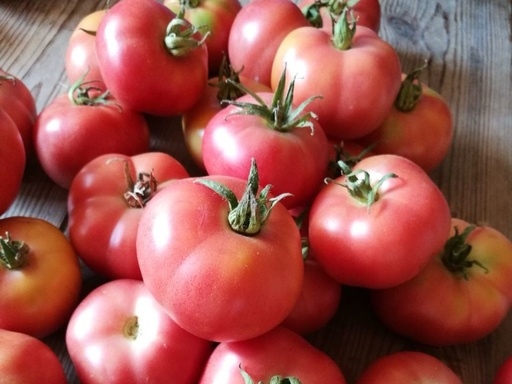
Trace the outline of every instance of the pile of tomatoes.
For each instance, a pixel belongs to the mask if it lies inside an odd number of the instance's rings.
[[[0,212],[4,214],[17,196],[27,160],[33,156],[51,180],[68,191],[68,226],[66,234],[43,220],[19,217],[1,218],[0,313],[2,372],[20,373],[7,363],[29,345],[53,383],[65,382],[65,374],[52,352],[39,340],[66,326],[66,346],[81,383],[171,382],[176,383],[346,383],[343,367],[302,337],[327,325],[338,309],[343,285],[368,289],[376,314],[391,331],[428,345],[441,346],[477,341],[497,328],[512,306],[512,242],[492,227],[475,225],[451,216],[448,202],[427,173],[439,165],[450,148],[453,134],[452,115],[444,98],[419,80],[422,68],[404,75],[394,48],[379,36],[380,8],[377,0],[342,1],[330,0],[255,0],[242,7],[237,0],[172,1],[124,0],[84,18],[71,35],[65,59],[70,89],[37,113],[31,93],[17,77],[0,71],[0,113],[4,144],[0,150],[0,173],[4,187],[0,202]],[[433,356],[417,352],[402,352],[380,358],[365,371],[356,383],[410,382],[409,376],[442,383],[461,383],[453,371]],[[196,177],[168,153],[151,151],[148,116],[181,116],[186,149],[202,174]],[[106,280],[82,298],[82,264]],[[495,383],[510,380],[512,370],[505,365]],[[52,281],[40,279],[51,268]],[[445,296],[431,296],[433,286]]]

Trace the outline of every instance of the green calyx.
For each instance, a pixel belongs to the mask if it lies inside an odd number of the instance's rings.
[[[295,128],[309,127],[312,135],[314,132],[314,127],[312,119],[317,119],[317,115],[312,112],[303,113],[307,105],[311,103],[314,99],[320,98],[322,96],[313,96],[302,102],[297,108],[293,109],[293,95],[295,83],[295,76],[286,90],[286,66],[279,81],[273,97],[271,105],[267,105],[263,99],[256,93],[243,86],[242,84],[236,83],[228,79],[229,82],[254,98],[257,103],[243,102],[236,100],[226,100],[222,102],[240,107],[239,111],[231,113],[237,115],[254,115],[263,118],[267,123],[269,127],[280,132],[287,132]]]
[[[184,19],[185,9],[185,5],[182,4],[180,11],[176,17],[171,20],[167,27],[164,42],[167,49],[173,56],[180,57],[188,55],[192,51],[196,49],[204,43],[209,34],[209,31],[202,36],[201,40],[198,40],[193,37],[204,27],[195,27]]]
[[[345,183],[339,183],[331,179],[326,179],[325,182],[332,182],[347,189],[351,196],[363,204],[367,206],[367,211],[370,212],[371,205],[378,201],[379,197],[378,191],[380,187],[387,179],[399,177],[393,173],[386,174],[373,185],[370,182],[370,176],[368,172],[362,169],[352,170],[347,164],[342,161],[337,162],[344,176],[345,174]]]
[[[189,8],[195,8],[199,6],[201,2],[200,0],[180,0],[180,5],[188,9]]]
[[[467,280],[468,278],[468,271],[475,265],[482,269],[486,273],[490,272],[484,265],[477,260],[468,259],[472,249],[471,245],[467,243],[467,239],[470,233],[475,229],[474,224],[465,228],[463,232],[459,233],[458,227],[454,227],[455,234],[446,241],[444,248],[441,254],[441,259],[445,267],[452,273]]]
[[[240,72],[235,71],[230,64],[226,54],[224,54],[219,68],[219,72],[217,82],[213,83],[209,83],[209,85],[214,86],[218,88],[217,99],[222,107],[223,106],[227,105],[226,101],[233,101],[246,94],[242,87],[237,85],[241,84],[239,74]]]
[[[270,382],[269,380],[268,384],[295,384],[301,384],[301,382],[298,378],[289,376],[285,377],[278,375],[275,376],[271,377]],[[244,380],[245,384],[267,384],[262,382],[262,381],[255,382],[249,374],[245,371],[243,369],[240,364],[239,369],[240,373],[242,376]]]
[[[333,25],[332,38],[332,42],[335,47],[339,50],[344,51],[350,49],[356,32],[356,24],[357,20],[354,16],[352,9],[346,6],[337,17],[332,17]]]
[[[113,105],[121,109],[121,107],[110,98],[110,93],[108,90],[104,91],[99,87],[87,85],[90,82],[83,82],[88,72],[88,71],[83,75],[72,85],[68,91],[68,97],[72,104],[79,106],[88,106],[109,105]]]
[[[422,72],[426,68],[427,64],[425,61],[425,64],[408,74],[404,79],[401,84],[399,92],[396,98],[394,103],[394,107],[399,111],[406,113],[412,111],[415,107],[421,98],[422,94],[422,86],[419,78]]]
[[[27,256],[30,250],[28,246],[25,242],[21,241],[13,240],[8,232],[6,232],[4,237],[0,236],[0,263],[5,267],[10,270],[20,269],[26,264],[27,260]]]
[[[348,153],[343,147],[343,141],[341,143],[334,145],[335,155],[335,159],[330,161],[329,160],[328,170],[329,174],[337,177],[341,173],[345,173],[341,170],[340,161],[345,165],[350,168],[354,167],[358,163],[369,153],[373,150],[376,145],[376,143],[369,146],[363,149],[359,154],[355,155]]]
[[[244,193],[239,201],[233,192],[228,188],[222,184],[208,179],[200,178],[195,181],[208,187],[220,195],[228,202],[229,206],[228,220],[229,224],[234,231],[241,234],[250,236],[255,235],[259,232],[269,217],[272,209],[279,201],[285,197],[290,196],[290,194],[286,193],[273,198],[267,198],[272,185],[268,185],[258,194],[259,184],[258,169],[257,171],[256,161],[252,159],[251,166],[246,187]]]
[[[310,24],[316,28],[323,28],[323,21],[321,15],[321,10],[326,9],[331,17],[331,19],[335,19],[340,16],[344,9],[348,8],[352,8],[359,0],[317,0],[312,3],[302,8],[302,12],[305,17],[310,23]]]

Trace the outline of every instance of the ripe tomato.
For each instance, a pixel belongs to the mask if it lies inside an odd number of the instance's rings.
[[[111,7],[100,23],[96,36],[96,51],[102,75],[107,87],[124,106],[133,110],[154,115],[179,115],[195,104],[201,95],[208,77],[208,55],[206,45],[202,44],[200,32],[193,33],[192,26],[187,22],[179,18],[168,8],[155,0],[125,0],[117,3]]]
[[[81,383],[86,384],[101,383],[124,384],[149,382],[156,383],[195,384],[212,349],[211,343],[190,334],[175,324],[150,294],[142,281],[126,279],[118,279],[103,284],[92,291],[82,300],[74,312],[69,322],[66,333],[66,345]]]
[[[210,176],[197,179],[178,180],[159,192],[147,205],[141,217],[137,239],[137,254],[143,279],[150,291],[175,321],[186,330],[197,336],[214,341],[233,341],[259,336],[281,323],[291,310],[301,291],[304,271],[299,230],[286,208],[278,202],[262,223],[258,213],[268,210],[261,205],[265,199],[260,194],[258,207],[253,210],[257,218],[237,214],[240,210],[249,209],[247,192],[242,196],[248,184],[239,178],[220,176]],[[218,182],[231,190],[240,201],[237,210],[221,196],[201,182]],[[255,179],[250,178],[250,194],[258,187]],[[251,222],[249,229],[244,226],[245,222]],[[240,223],[243,228],[235,227]]]
[[[421,70],[417,70],[408,75],[403,77],[401,89],[393,107],[380,126],[368,135],[358,141],[364,145],[373,145],[373,153],[390,153],[404,156],[415,162],[428,172],[438,166],[445,157],[451,145],[453,137],[453,122],[450,107],[441,95],[423,83],[417,82]]]
[[[356,382],[356,384],[406,383],[411,384],[462,384],[461,380],[453,371],[450,367],[437,358],[428,354],[421,352],[403,351],[387,355],[379,358],[369,365]]]
[[[18,194],[25,170],[26,160],[25,151],[21,135],[13,121],[5,111],[0,108],[0,131],[2,135],[2,145],[0,148],[0,180],[2,180],[2,193],[0,193],[0,214],[2,214],[11,206]]]
[[[164,153],[148,152],[130,157],[119,154],[108,154],[97,157],[83,167],[73,180],[68,194],[69,236],[71,242],[83,261],[93,270],[101,275],[112,279],[117,278],[142,279],[137,259],[135,242],[139,221],[146,203],[172,179],[189,177],[186,170],[176,159]]]
[[[512,298],[512,287],[510,283],[512,276],[512,242],[499,232],[488,226],[471,226],[465,221],[454,218],[452,222],[451,238],[446,242],[445,248],[432,258],[424,269],[411,280],[390,289],[373,291],[372,296],[372,303],[379,318],[395,332],[426,344],[439,346],[466,343],[482,338],[494,330],[502,321],[510,309]]]
[[[296,383],[289,378],[298,379],[300,383],[311,384],[346,384],[345,379],[340,369],[330,357],[309,343],[296,333],[283,327],[277,327],[267,333],[253,339],[235,342],[223,342],[218,345],[209,358],[201,378],[198,384],[212,384],[216,383],[231,384],[258,383]],[[243,373],[250,377],[252,381],[245,379]],[[282,379],[276,381],[276,376]]]
[[[38,116],[34,129],[34,141],[37,157],[44,171],[55,183],[68,190],[74,177],[83,166],[96,157],[104,154],[115,153],[130,155],[146,152],[149,148],[149,129],[144,116],[118,104],[110,95],[96,95],[96,90],[76,83],[71,89],[70,94],[60,95],[44,108]]]
[[[6,383],[41,384],[41,383],[66,384],[67,380],[62,366],[59,360],[53,351],[42,341],[27,334],[0,329],[0,372],[2,373],[1,382]]]
[[[289,0],[253,0],[243,7],[241,11],[236,16],[231,28],[228,44],[228,53],[230,61],[235,69],[243,69],[241,74],[258,82],[270,86],[271,84],[271,74],[274,57],[281,42],[290,31],[300,27],[308,26],[309,24],[296,4]]]
[[[203,34],[208,33],[208,37],[205,41],[208,53],[208,68],[210,74],[217,74],[224,56],[228,51],[228,43],[231,27],[236,16],[242,7],[238,0],[190,0],[186,1],[180,0],[166,0],[162,3],[175,13],[178,14],[183,3],[185,7],[185,19],[195,26],[199,28]]]
[[[86,15],[77,25],[70,36],[65,55],[65,68],[67,77],[70,84],[73,84],[83,77],[83,81],[90,82],[94,82],[94,85],[106,90],[106,88],[103,82],[96,54],[95,41],[95,36],[92,32],[96,33],[99,25],[107,10],[99,10]]]
[[[20,133],[23,141],[26,157],[29,158],[33,155],[33,145],[32,134],[33,128],[37,114],[35,101],[31,92],[24,83],[18,78],[0,69],[0,109],[3,109],[12,120]]]
[[[328,136],[338,139],[355,139],[366,135],[379,126],[390,111],[399,89],[401,81],[401,69],[398,55],[392,46],[382,39],[371,29],[358,25],[352,37],[347,31],[344,36],[351,36],[333,44],[333,37],[327,32],[310,26],[293,30],[283,39],[276,53],[272,67],[271,84],[274,90],[284,69],[288,79],[296,78],[294,101],[299,104],[315,94],[323,97],[311,102],[309,108],[318,115],[319,122]],[[339,23],[345,19],[341,16]]]
[[[0,279],[0,328],[21,332],[40,338],[44,337],[54,332],[65,323],[77,303],[81,287],[82,280],[78,258],[69,241],[59,229],[50,223],[41,219],[26,217],[8,217],[0,220],[0,232],[2,236]]]
[[[512,356],[510,356],[503,362],[496,373],[494,378],[492,384],[508,384],[512,382]]]
[[[408,159],[394,155],[374,155],[363,159],[352,168],[352,173],[338,177],[321,189],[312,204],[309,217],[309,237],[310,247],[316,258],[324,267],[327,273],[343,284],[373,288],[383,288],[397,285],[415,276],[443,246],[450,232],[450,210],[447,202],[441,191],[420,167]]]

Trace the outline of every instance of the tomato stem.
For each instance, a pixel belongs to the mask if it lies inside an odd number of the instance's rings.
[[[110,98],[110,93],[108,90],[104,91],[99,87],[93,86],[85,86],[96,81],[85,82],[84,80],[90,70],[87,70],[70,88],[68,91],[68,97],[73,105],[82,106],[112,105],[117,106],[121,111],[121,107]]]
[[[224,54],[219,68],[219,72],[217,82],[213,83],[209,83],[209,85],[214,86],[218,88],[217,97],[218,102],[221,106],[225,106],[228,104],[223,102],[229,100],[235,100],[242,96],[246,94],[246,93],[242,88],[235,85],[241,83],[239,75],[240,72],[235,71],[232,67],[230,63],[226,54]]]
[[[0,236],[0,261],[7,269],[11,270],[20,269],[26,264],[27,260],[27,256],[30,250],[27,244],[22,241],[12,240],[10,235],[7,231],[4,238]]]
[[[139,326],[138,317],[136,316],[132,316],[134,317],[131,317],[127,320],[123,329],[123,333],[125,337],[133,340],[137,339],[139,331]]]
[[[268,384],[302,384],[300,380],[298,378],[290,376],[286,377],[283,377],[279,375],[275,375],[277,376],[272,376]],[[262,382],[255,383],[252,377],[242,368],[240,363],[239,367],[239,371],[243,378],[245,384],[266,384]]]
[[[349,7],[353,7],[359,0],[323,0],[317,0],[312,3],[302,8],[302,12],[305,17],[313,27],[318,28],[323,28],[323,20],[321,14],[322,8],[326,8],[330,15],[332,20],[340,16],[345,8]]]
[[[215,181],[203,178],[198,178],[195,182],[205,185],[223,197],[229,204],[228,222],[233,230],[238,233],[249,236],[256,235],[261,229],[270,215],[271,209],[281,200],[291,194],[285,193],[273,198],[267,198],[272,185],[268,185],[262,189],[258,197],[259,181],[258,172],[255,159],[253,157],[246,187],[246,188],[240,200],[238,200],[234,193],[228,188],[222,184]]]
[[[333,24],[332,41],[334,46],[338,49],[343,51],[351,48],[352,43],[354,36],[356,32],[356,20],[351,9],[347,7],[344,7],[341,13],[338,17],[333,17]],[[349,18],[349,11],[350,13],[350,21]]]
[[[210,32],[208,31],[202,36],[201,40],[198,40],[193,37],[204,27],[196,27],[184,19],[185,7],[182,3],[179,14],[171,20],[167,27],[166,34],[164,41],[167,50],[174,56],[180,57],[188,55],[192,51],[196,49],[204,43]]]
[[[394,107],[399,111],[406,113],[412,111],[415,107],[421,98],[422,94],[422,86],[419,78],[422,72],[427,66],[427,61],[425,64],[408,74],[404,79],[401,84],[399,92],[395,100]]]
[[[201,2],[200,0],[180,0],[180,5],[185,7],[186,9],[191,8],[195,8],[199,6]]]

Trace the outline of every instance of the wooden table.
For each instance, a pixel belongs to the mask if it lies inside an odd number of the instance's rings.
[[[512,238],[512,206],[510,202],[512,158],[512,83],[511,78],[512,56],[512,3],[508,0],[452,0],[438,1],[382,0],[382,18],[381,35],[397,49],[405,71],[410,71],[427,59],[431,62],[422,79],[447,99],[454,114],[455,134],[453,146],[443,164],[431,174],[449,201],[453,215],[475,223],[487,223]],[[351,383],[375,357],[404,349],[425,351],[440,358],[452,368],[466,384],[489,384],[496,369],[512,351],[512,313],[496,331],[482,340],[466,345],[438,348],[424,346],[397,336],[385,329],[372,314],[365,291],[346,288],[338,314],[326,328],[309,337],[312,343],[322,348],[337,361]],[[22,79],[32,91],[39,111],[67,87],[64,69],[64,54],[70,33],[81,18],[94,10],[103,8],[105,1],[53,0],[0,0],[0,67]],[[31,164],[27,171],[20,195],[4,216],[23,215],[46,219],[66,231],[66,191],[53,184],[36,164]],[[197,172],[184,150],[178,118],[152,120],[152,148],[168,152],[184,163],[192,173]],[[63,342],[64,329],[44,340],[60,355],[70,381],[77,382]],[[85,290],[96,284],[95,275],[86,275]]]

